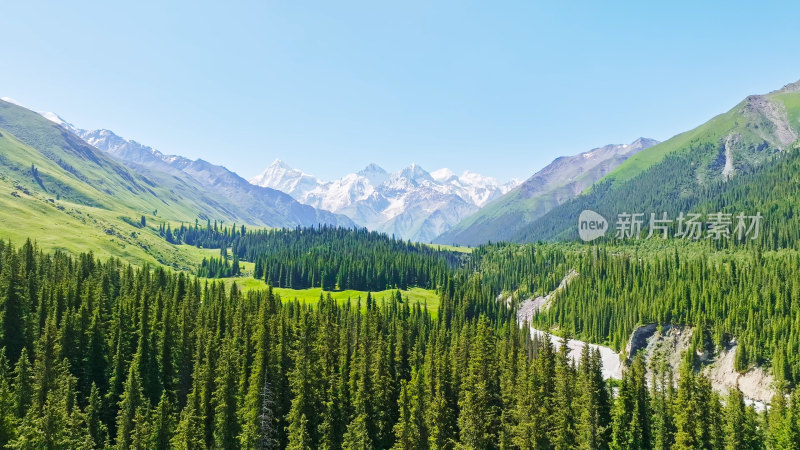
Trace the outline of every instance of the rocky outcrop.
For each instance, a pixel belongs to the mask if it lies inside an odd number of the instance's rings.
[[[775,393],[773,376],[761,367],[753,367],[743,374],[736,371],[734,367],[734,359],[736,351],[736,344],[734,343],[721,351],[712,362],[702,369],[702,373],[710,379],[714,388],[721,392],[726,392],[738,385],[740,389],[748,399],[757,406],[768,405]]]
[[[748,120],[754,123],[760,123],[763,125],[758,128],[757,132],[764,140],[771,143],[779,148],[784,149],[798,139],[797,133],[790,123],[788,117],[785,105],[779,102],[772,101],[768,96],[760,95],[752,95],[746,98],[743,113]],[[772,131],[765,133],[764,130]]]
[[[659,327],[655,324],[647,324],[639,327],[633,332],[626,349],[628,365],[637,353],[642,352],[648,371],[648,378],[653,377],[653,368],[670,369],[676,382],[680,377],[680,366],[685,352],[690,350],[694,331],[692,328],[667,324]],[[748,402],[761,409],[768,405],[774,395],[773,378],[764,368],[755,367],[742,374],[734,369],[734,357],[737,345],[733,343],[716,354],[697,354],[701,365],[700,372],[709,378],[714,389],[724,395],[731,389],[738,386]]]

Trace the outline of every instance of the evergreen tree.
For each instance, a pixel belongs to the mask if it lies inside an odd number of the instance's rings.
[[[12,363],[16,362],[25,344],[25,337],[24,308],[23,300],[25,284],[20,263],[19,256],[11,245],[7,245],[2,255],[2,270],[0,270],[0,348],[6,348],[6,356]]]
[[[578,404],[581,408],[577,428],[578,435],[577,439],[579,446],[583,449],[596,449],[600,450],[608,448],[610,417],[610,407],[609,392],[602,375],[599,350],[591,351],[588,345],[584,345],[582,350],[578,383]]]
[[[7,360],[5,352],[6,348],[0,348],[0,448],[4,448],[15,436],[16,432],[16,422],[13,391],[9,382],[11,378]]]
[[[153,413],[152,418],[154,422],[152,428],[152,436],[151,441],[153,449],[169,449],[171,440],[173,436],[175,423],[175,419],[173,411],[173,405],[166,391],[163,391],[160,400]]]
[[[102,421],[102,407],[101,396],[97,386],[93,384],[91,388],[87,407],[86,408],[86,416],[87,432],[91,439],[93,448],[99,449],[105,447],[107,443],[107,428]]]
[[[214,393],[215,414],[214,433],[214,447],[221,449],[233,449],[238,447],[239,424],[237,418],[237,390],[236,379],[238,360],[232,339],[228,338],[223,344],[224,348],[220,360],[219,374],[216,380],[216,389]]]
[[[17,418],[22,419],[27,413],[33,397],[33,376],[29,359],[27,349],[23,348],[14,371],[14,412]]]
[[[499,412],[499,390],[497,364],[495,358],[495,344],[486,316],[481,316],[477,323],[474,342],[470,350],[470,357],[466,377],[462,386],[463,395],[459,401],[460,413],[458,420],[461,444],[469,447],[489,449],[497,447],[498,438]]]
[[[737,387],[730,390],[727,398],[725,410],[725,433],[726,431],[725,446],[726,450],[736,450],[745,448],[745,441],[744,436],[746,420],[746,413],[743,395]]]
[[[289,438],[289,444],[286,448],[290,450],[310,450],[314,448],[312,442],[309,430],[308,421],[303,413],[290,431]]]
[[[637,354],[634,358],[632,365],[623,375],[622,385],[614,405],[611,449],[651,449],[650,418],[648,393],[645,381],[644,359],[641,354]]]
[[[117,418],[117,429],[116,446],[120,449],[126,449],[132,447],[134,443],[134,433],[136,425],[137,414],[141,415],[147,400],[144,397],[140,375],[140,355],[137,353],[130,367],[119,407],[119,412]]]

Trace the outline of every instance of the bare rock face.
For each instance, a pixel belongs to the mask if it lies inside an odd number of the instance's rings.
[[[769,96],[759,95],[752,95],[746,98],[743,110],[743,114],[750,122],[763,124],[759,129],[759,134],[765,141],[770,142],[779,148],[784,149],[798,139],[797,131],[790,124],[785,106],[781,103],[770,100]],[[761,130],[769,130],[765,132]]]
[[[655,324],[648,324],[639,327],[633,332],[626,347],[627,362],[630,364],[634,356],[641,350],[647,347],[649,341],[658,330],[658,326]]]
[[[711,363],[702,369],[702,373],[710,379],[714,388],[721,392],[725,392],[738,386],[747,399],[759,405],[768,405],[775,393],[773,389],[774,379],[772,375],[760,367],[753,367],[742,375],[734,369],[734,360],[737,346],[734,344],[721,351]]]
[[[666,365],[677,378],[683,354],[690,349],[693,333],[692,329],[667,324],[660,327],[655,324],[648,324],[637,328],[632,335],[628,347],[629,363],[637,352],[642,352],[649,372],[656,365]]]
[[[641,351],[645,359],[649,380],[653,376],[655,368],[670,369],[676,382],[680,377],[680,366],[684,353],[690,350],[694,331],[692,328],[667,324],[661,327],[655,324],[646,324],[636,329],[632,334],[626,350],[629,365],[635,354]],[[760,409],[768,405],[775,393],[772,375],[762,368],[754,367],[742,374],[734,370],[735,342],[715,354],[710,352],[697,355],[701,365],[700,372],[709,378],[714,389],[724,395],[738,385],[746,400]]]
[[[779,93],[793,93],[800,92],[800,80],[793,83],[790,83],[786,85],[782,88],[779,90],[775,92]]]

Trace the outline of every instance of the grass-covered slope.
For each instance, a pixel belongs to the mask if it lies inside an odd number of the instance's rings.
[[[198,261],[194,249],[167,244],[155,231],[161,222],[188,223],[208,220],[262,226],[306,226],[329,223],[352,227],[350,219],[300,204],[289,196],[280,192],[251,185],[227,169],[201,161],[186,161],[181,167],[147,167],[141,164],[125,163],[90,145],[67,129],[46,119],[37,113],[11,103],[0,101],[0,202],[3,208],[0,218],[0,238],[22,240],[30,237],[46,248],[56,248],[76,252],[92,250],[104,256],[116,256],[139,262],[159,262],[178,267],[194,267]],[[138,225],[144,215],[149,226]]]
[[[770,166],[766,163],[791,156],[789,150],[794,148],[800,134],[800,83],[794,83],[770,94],[750,96],[731,110],[690,131],[634,155],[581,195],[552,210],[514,235],[510,240],[527,241],[573,238],[577,236],[576,219],[583,209],[592,209],[611,219],[621,212],[649,213],[666,211],[672,216],[706,203],[719,204],[720,197],[738,177],[745,175],[756,178],[749,181],[756,191],[763,192],[759,188],[759,172]],[[768,182],[785,183],[777,179]]]
[[[72,252],[91,251],[103,256],[116,256],[139,262],[160,262],[181,267],[188,267],[196,263],[195,250],[187,246],[177,247],[167,244],[158,236],[153,227],[162,221],[181,221],[194,222],[195,218],[212,218],[234,222],[238,215],[225,205],[224,199],[205,193],[196,186],[169,175],[153,172],[146,176],[135,172],[35,113],[0,100],[0,238],[20,241],[29,238],[37,240],[42,247],[64,249]],[[143,215],[150,226],[142,227],[138,224]]]

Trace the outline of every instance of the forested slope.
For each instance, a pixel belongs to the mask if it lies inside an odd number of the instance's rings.
[[[745,182],[756,188],[750,195],[749,206],[760,207],[772,198],[769,192],[759,187],[760,182],[776,186],[787,183],[779,188],[787,193],[793,192],[792,180],[775,173],[775,165],[792,165],[797,157],[797,141],[800,134],[800,85],[796,83],[766,95],[750,96],[730,111],[714,118],[702,126],[637,153],[580,196],[555,208],[509,240],[530,242],[540,240],[573,239],[577,237],[576,225],[578,216],[583,209],[591,209],[612,220],[622,212],[636,213],[667,212],[670,217],[712,204],[718,207],[732,206],[725,192],[744,183],[736,179],[748,175]],[[781,221],[793,217],[778,214],[768,220]],[[791,201],[789,196],[784,202]]]

